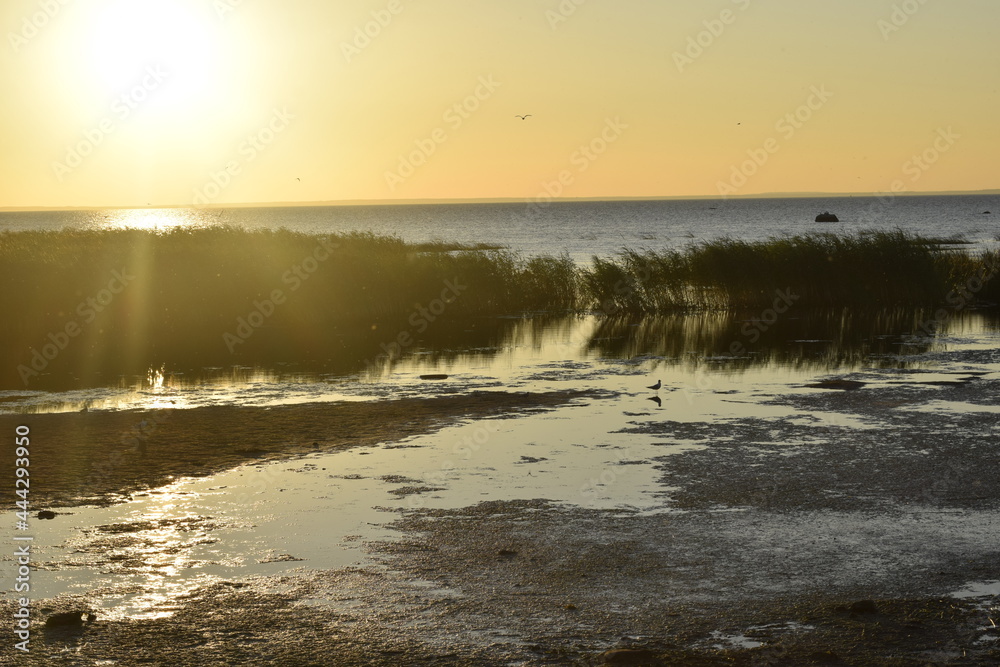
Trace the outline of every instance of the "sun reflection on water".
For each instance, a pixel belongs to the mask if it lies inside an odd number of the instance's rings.
[[[206,565],[191,554],[194,547],[215,542],[210,533],[219,526],[209,518],[192,511],[191,503],[197,499],[190,494],[178,490],[183,480],[157,490],[122,522],[96,527],[89,535],[87,549],[100,551],[106,570],[125,576],[128,583],[113,594],[105,596],[98,601],[103,617],[111,619],[147,619],[168,618],[180,608],[179,598],[218,579],[209,575],[191,576],[189,571]]]
[[[199,211],[191,209],[154,209],[117,209],[104,212],[103,227],[113,229],[122,229],[127,228],[157,231],[167,231],[179,228],[201,228],[211,224]]]
[[[163,409],[185,407],[178,402],[184,400],[180,398],[173,376],[167,375],[165,364],[158,367],[152,367],[147,370],[146,381],[133,390],[145,398],[140,403],[144,409]]]
[[[147,376],[146,381],[154,392],[159,392],[163,390],[165,365],[162,365],[158,368],[150,368],[147,372]]]

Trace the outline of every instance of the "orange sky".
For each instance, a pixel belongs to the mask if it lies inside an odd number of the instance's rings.
[[[793,0],[560,0],[380,0],[334,3],[322,0],[7,0],[0,9],[5,45],[0,61],[2,142],[0,207],[190,205],[260,202],[407,199],[746,195],[771,192],[845,192],[974,190],[1000,188],[995,163],[1000,144],[995,118],[1000,98],[1000,53],[993,34],[1000,23],[1000,4],[993,0],[843,0],[832,4]]]

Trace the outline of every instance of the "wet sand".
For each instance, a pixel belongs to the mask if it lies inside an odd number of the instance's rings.
[[[665,451],[676,443],[701,442],[706,446],[650,459],[660,472],[664,512],[598,510],[540,499],[482,503],[458,509],[410,509],[392,523],[401,539],[367,543],[374,565],[319,571],[304,567],[290,574],[221,582],[190,592],[169,617],[143,620],[97,620],[77,627],[39,630],[32,655],[15,664],[135,664],[414,665],[1000,665],[1000,555],[1000,477],[997,472],[999,382],[996,351],[943,354],[954,378],[926,377],[919,371],[868,371],[843,378],[866,384],[853,389],[792,390],[769,398],[773,405],[793,405],[813,413],[815,421],[744,417],[692,422],[665,418],[630,426],[628,432],[662,441]],[[280,409],[344,411],[327,422],[281,420],[266,437],[255,437],[268,415],[236,411],[228,425],[246,425],[239,439],[213,431],[234,460],[283,455],[266,442],[291,442],[297,448],[344,446],[344,436],[330,436],[358,405]],[[422,429],[453,415],[504,414],[557,406],[578,393],[429,403]],[[369,443],[407,436],[413,405],[376,427],[369,412],[354,422]],[[192,474],[190,452],[166,468],[107,481],[108,494],[178,474]],[[68,433],[82,424],[115,433],[98,415],[67,415]],[[45,602],[55,611],[87,608],[86,596]],[[968,588],[977,582],[993,583],[980,596]],[[196,472],[230,464],[220,457]],[[192,424],[192,438],[204,430],[209,424]]]
[[[524,413],[549,408],[589,394],[584,392],[531,393],[478,391],[463,395],[362,402],[316,403],[270,407],[221,406],[182,410],[133,410],[24,415],[0,415],[0,429],[11,434],[17,425],[26,424],[31,428],[32,502],[36,510],[52,505],[65,506],[118,502],[143,489],[163,485],[180,476],[204,476],[251,461],[261,462],[310,453],[370,445],[428,433],[463,419],[483,418],[513,411]],[[1,502],[13,503],[12,488],[0,489]],[[14,451],[7,452],[12,470]]]

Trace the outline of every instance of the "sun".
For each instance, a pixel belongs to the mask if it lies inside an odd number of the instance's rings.
[[[91,9],[89,25],[83,32],[84,41],[81,65],[95,85],[102,87],[109,98],[138,95],[155,106],[190,104],[208,96],[218,81],[219,41],[217,16],[205,8],[209,3],[197,3],[184,0],[108,0]]]

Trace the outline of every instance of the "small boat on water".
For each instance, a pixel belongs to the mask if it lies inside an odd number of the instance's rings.
[[[818,222],[839,222],[839,218],[835,215],[827,211],[816,216],[815,221]]]

